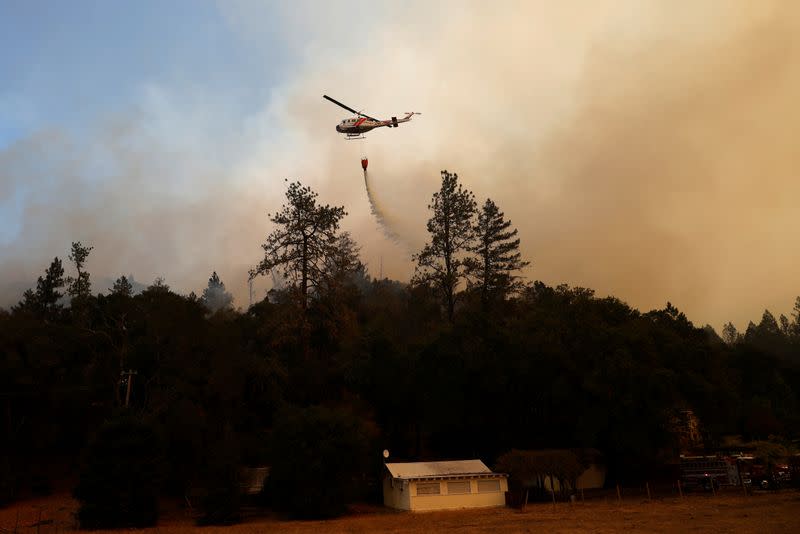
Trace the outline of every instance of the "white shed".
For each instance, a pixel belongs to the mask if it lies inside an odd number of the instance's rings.
[[[383,482],[384,504],[388,507],[405,510],[433,510],[505,506],[505,493],[508,489],[507,474],[493,473],[481,460],[396,463],[386,463],[387,472]]]

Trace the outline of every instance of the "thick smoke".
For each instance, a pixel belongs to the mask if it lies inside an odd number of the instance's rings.
[[[281,207],[285,178],[299,179],[318,190],[322,201],[347,206],[347,223],[369,264],[382,259],[386,275],[407,280],[413,270],[407,251],[376,230],[360,181],[352,178],[359,154],[332,129],[347,114],[321,99],[324,92],[379,118],[417,110],[425,114],[400,128],[370,132],[370,164],[382,178],[372,191],[392,207],[392,228],[417,250],[425,240],[426,206],[438,185],[440,169],[454,170],[479,199],[491,197],[519,229],[525,256],[536,264],[528,277],[588,286],[647,310],[671,300],[697,322],[734,321],[740,328],[767,308],[784,313],[799,293],[800,228],[795,199],[800,197],[796,135],[800,128],[800,39],[800,7],[788,2],[708,1],[687,4],[608,1],[591,2],[533,2],[397,4],[395,9],[370,9],[356,38],[338,30],[353,25],[312,4],[293,7],[282,28],[298,58],[291,76],[248,116],[232,115],[225,95],[209,95],[197,88],[144,86],[141,107],[101,121],[89,133],[43,132],[0,151],[0,205],[18,212],[19,228],[0,247],[3,304],[13,302],[57,254],[64,257],[72,239],[95,245],[88,267],[100,276],[133,272],[139,281],[162,275],[173,288],[199,289],[216,269],[240,305],[247,302],[247,271],[259,260],[260,244],[270,229],[266,214]],[[223,3],[221,8],[255,50],[261,46],[258,30],[245,22],[271,15],[258,3]]]

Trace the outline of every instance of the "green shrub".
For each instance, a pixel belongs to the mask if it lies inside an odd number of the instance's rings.
[[[271,439],[271,469],[265,489],[269,501],[275,509],[294,518],[323,518],[336,516],[345,512],[347,504],[362,493],[370,477],[372,464],[370,456],[376,454],[372,447],[372,431],[362,420],[348,412],[320,407],[283,409],[278,415]]]
[[[75,497],[80,503],[78,517],[81,528],[89,529],[131,527],[141,528],[155,525],[158,518],[158,498],[162,472],[161,453],[156,433],[151,426],[130,416],[124,416],[105,423],[89,447],[86,464],[81,473],[79,483],[74,492]]]

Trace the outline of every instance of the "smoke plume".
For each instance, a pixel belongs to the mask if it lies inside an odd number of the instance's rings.
[[[350,215],[345,222],[371,265],[382,259],[386,275],[406,281],[413,270],[409,251],[375,228],[370,203],[352,172],[358,150],[338,137],[333,126],[348,114],[321,99],[323,92],[379,118],[417,110],[425,114],[400,127],[370,132],[370,163],[380,176],[380,190],[367,192],[392,207],[391,229],[416,251],[425,241],[426,208],[443,168],[455,172],[480,201],[490,196],[519,230],[523,255],[536,265],[527,277],[592,287],[647,310],[671,301],[695,321],[719,326],[730,319],[741,328],[767,308],[785,314],[800,291],[800,226],[795,199],[800,198],[796,136],[800,128],[800,39],[800,7],[794,3],[706,0],[689,4],[609,0],[569,2],[417,2],[365,7],[360,32],[349,32],[352,9],[301,2],[275,12],[262,3],[226,2],[219,7],[257,56],[271,50],[252,21],[279,18],[293,62],[287,77],[247,113],[235,113],[234,96],[212,94],[199,84],[167,85],[143,81],[139,106],[93,121],[85,131],[45,130],[0,150],[0,206],[17,225],[0,243],[1,303],[12,303],[56,255],[65,256],[72,239],[95,246],[87,268],[100,277],[133,272],[139,281],[163,276],[174,289],[198,290],[215,269],[240,305],[247,302],[247,271],[260,260],[260,245],[271,229],[266,215],[282,204],[285,178],[299,179],[319,192],[322,202],[345,205]]]
[[[365,187],[369,202],[372,214],[375,218],[386,237],[392,242],[398,244],[403,244],[402,238],[393,230],[391,219],[386,210],[378,200],[377,196],[370,185],[369,172],[365,168],[364,173],[364,179]]]

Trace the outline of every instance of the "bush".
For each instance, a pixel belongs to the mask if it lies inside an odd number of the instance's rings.
[[[576,486],[576,480],[585,469],[579,457],[575,452],[568,450],[518,450],[514,449],[499,457],[495,466],[498,471],[508,473],[510,477],[509,483],[518,490],[532,485],[538,497],[545,496],[545,479],[550,479],[551,489],[554,482],[558,482],[562,495],[566,497]]]
[[[220,440],[216,440],[207,451],[207,458],[201,470],[202,476],[199,505],[200,515],[197,520],[198,525],[231,525],[239,522],[241,518],[240,511],[241,492],[240,488],[239,471],[240,466],[238,445],[232,430],[227,425]]]
[[[321,407],[312,407],[303,409],[293,408],[283,410],[278,414],[271,441],[272,466],[265,488],[269,501],[275,509],[295,518],[324,518],[337,516],[345,512],[347,504],[360,494],[360,490],[367,485],[371,470],[372,434],[370,427],[357,417],[349,413]]]
[[[87,462],[81,473],[79,483],[73,494],[80,503],[78,517],[81,528],[89,529],[131,527],[141,528],[155,525],[158,518],[158,497],[162,470],[161,456],[156,433],[151,426],[130,416],[124,416],[106,423],[100,430],[88,449]]]

